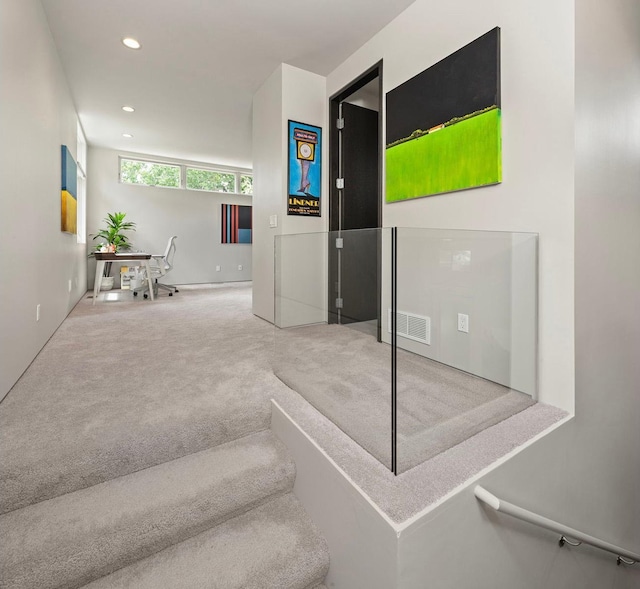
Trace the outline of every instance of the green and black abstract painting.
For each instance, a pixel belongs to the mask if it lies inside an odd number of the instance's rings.
[[[496,28],[490,31],[391,91],[386,95],[386,202],[393,202],[499,183],[502,178],[500,82],[500,29]]]

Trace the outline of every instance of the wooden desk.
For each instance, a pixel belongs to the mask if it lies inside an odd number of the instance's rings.
[[[149,261],[152,256],[146,253],[108,253],[94,252],[94,256],[97,261],[96,272],[94,284],[94,288],[93,305],[95,305],[100,290],[105,264],[107,262],[117,262],[121,263],[130,262],[137,262],[144,266],[146,270],[150,299],[154,300],[153,286],[151,272]]]

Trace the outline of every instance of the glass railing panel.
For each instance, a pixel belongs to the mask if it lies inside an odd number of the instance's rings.
[[[537,393],[537,235],[520,233],[387,228],[379,229],[278,236],[276,244],[274,371],[276,375],[397,475],[533,404]]]
[[[307,234],[281,235],[275,237],[275,325],[282,329],[308,326],[327,322],[327,289],[326,282],[328,247],[328,233],[309,233]]]
[[[537,390],[537,235],[520,233],[397,228],[397,315],[396,473],[401,473],[529,406],[536,400]],[[390,325],[391,306],[383,301],[383,338],[391,342]]]
[[[391,413],[391,349],[388,341],[381,341],[380,334],[382,323],[381,302],[390,284],[390,229],[365,229],[339,232],[276,236],[275,325],[274,372],[284,383],[297,392],[360,445],[390,469],[392,460]]]

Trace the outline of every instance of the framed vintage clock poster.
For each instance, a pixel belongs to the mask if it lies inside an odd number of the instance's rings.
[[[321,185],[322,129],[316,126],[288,120],[288,200],[287,215],[321,217]]]

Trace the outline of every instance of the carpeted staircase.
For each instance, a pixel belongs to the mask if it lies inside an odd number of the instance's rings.
[[[286,448],[268,429],[269,386],[262,388],[265,351],[271,340],[271,328],[245,312],[238,316],[237,301],[247,296],[246,288],[229,286],[209,295],[195,289],[153,304],[143,302],[116,303],[93,310],[82,300],[0,407],[2,446],[2,503],[0,507],[0,588],[183,589],[309,589],[321,587],[330,562],[326,544],[292,492],[296,468]],[[141,327],[109,359],[112,370],[137,350],[131,380],[141,382],[124,393],[111,382],[107,391],[92,372],[100,363],[83,342],[89,327],[106,342],[122,333],[123,320]],[[174,367],[189,336],[194,370],[181,366],[182,379],[174,379]],[[254,379],[245,390],[232,390],[243,378],[237,371],[247,359],[254,362]],[[226,351],[219,360],[214,358],[221,331],[226,330]],[[150,381],[154,354],[162,359],[165,368]],[[150,318],[168,320],[157,338],[158,324],[146,325]],[[199,340],[190,321],[194,320],[206,324]],[[194,388],[187,374],[196,371],[203,380]],[[207,381],[207,364],[218,378]],[[225,306],[227,315],[216,323],[216,316]],[[239,351],[235,366],[230,366],[235,352]]]

